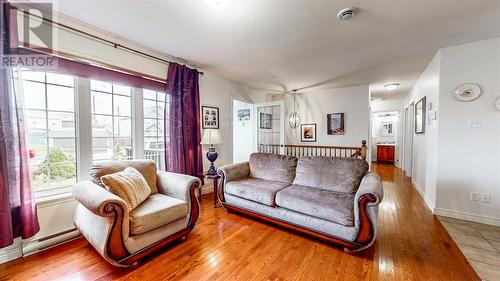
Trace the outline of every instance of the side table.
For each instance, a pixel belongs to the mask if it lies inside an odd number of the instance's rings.
[[[207,179],[211,179],[213,184],[213,207],[216,208],[217,206],[217,191],[218,181],[220,178],[220,176],[216,174],[205,174],[205,178]]]

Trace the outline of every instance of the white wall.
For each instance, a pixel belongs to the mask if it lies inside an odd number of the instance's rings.
[[[500,225],[500,113],[493,109],[493,100],[500,95],[500,38],[498,38],[441,49],[429,65],[413,88],[407,100],[418,101],[423,95],[427,96],[428,102],[432,102],[432,111],[437,111],[439,121],[427,120],[425,135],[414,135],[413,166],[413,180],[421,190],[426,201],[434,210],[436,214],[491,224]],[[470,102],[459,102],[452,95],[457,86],[470,82],[478,83],[482,88],[484,94],[477,100]],[[491,203],[469,200],[469,192],[487,193],[491,194]],[[466,122],[471,119],[481,120],[481,128],[468,128]]]
[[[437,144],[438,140],[437,121],[434,121],[430,124],[426,122],[425,134],[415,134],[413,128],[413,163],[412,180],[428,205],[432,210],[435,208],[436,200],[436,185],[437,155]],[[439,106],[439,83],[441,55],[439,51],[417,81],[411,90],[407,99],[416,103],[425,96],[428,103],[433,103],[433,110],[438,110]]]
[[[297,105],[297,110],[301,117],[301,124],[313,123],[317,123],[317,142],[313,143],[301,143],[300,138],[300,127],[295,129],[289,128],[287,121],[285,127],[285,144],[303,144],[333,146],[360,146],[362,140],[368,140],[369,124],[370,120],[369,107],[369,94],[368,85],[352,87],[333,89],[304,91],[296,95]],[[327,113],[345,113],[345,135],[327,135]],[[267,96],[260,93],[250,93],[250,97],[255,101],[261,102],[273,100],[285,100],[285,116],[286,120],[289,114],[293,112],[293,96],[289,94],[285,95],[268,94]]]
[[[439,108],[440,112],[438,161],[437,194],[436,208],[440,211],[445,211],[452,215],[462,215],[481,220],[485,219],[490,223],[500,224],[500,112],[495,111],[493,107],[493,100],[500,95],[500,38],[483,41],[447,48],[441,50],[441,66]],[[479,99],[471,102],[459,102],[452,95],[457,86],[469,82],[473,82],[478,84],[482,87],[483,93]],[[492,203],[485,203],[469,200],[469,192],[490,193],[492,197]],[[481,128],[466,128],[468,119],[479,119],[482,123]]]

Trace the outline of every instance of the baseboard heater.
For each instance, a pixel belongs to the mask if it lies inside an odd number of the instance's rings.
[[[51,235],[35,240],[23,243],[22,248],[23,256],[27,256],[53,247],[73,240],[77,238],[81,235],[80,231],[74,228],[64,231]]]

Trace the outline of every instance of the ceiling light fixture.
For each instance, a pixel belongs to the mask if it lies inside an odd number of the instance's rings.
[[[294,110],[289,116],[289,126],[292,128],[297,128],[300,124],[300,116],[297,111],[296,106],[296,91],[298,90],[293,90],[294,109]]]
[[[210,5],[210,6],[219,8],[221,7],[225,7],[229,6],[232,1],[233,0],[205,0],[206,4]]]
[[[388,90],[394,90],[400,86],[400,84],[398,83],[390,83],[392,84],[387,84],[383,86]]]

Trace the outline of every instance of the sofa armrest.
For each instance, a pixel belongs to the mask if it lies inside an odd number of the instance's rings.
[[[125,201],[116,195],[89,181],[85,181],[77,183],[73,190],[73,196],[79,203],[75,212],[74,219],[74,224],[87,239],[98,251],[109,262],[118,266],[123,266],[116,262],[125,257],[129,254],[123,242],[129,237],[129,216],[128,207]]]
[[[190,202],[190,190],[193,185],[197,184],[198,188],[201,186],[201,182],[199,178],[183,174],[175,173],[171,172],[159,171],[157,174],[157,185],[159,189],[159,192],[168,196],[188,202]]]
[[[110,210],[110,206],[116,206],[121,208],[124,212],[128,213],[128,207],[125,201],[121,198],[90,181],[84,181],[76,184],[73,190],[73,195],[75,199],[90,211],[96,215],[106,217],[115,214]]]
[[[379,175],[372,172],[368,172],[363,178],[357,191],[355,196],[355,200],[358,201],[362,196],[370,194],[375,197],[375,201],[369,203],[370,206],[379,204],[383,198],[383,190]]]
[[[380,178],[377,173],[368,173],[363,177],[354,199],[354,212],[355,226],[358,232],[354,241],[362,246],[354,251],[360,251],[369,247],[372,245],[376,238],[377,226],[378,207],[383,197],[383,190]]]
[[[224,185],[228,182],[245,178],[249,176],[250,172],[249,161],[245,162],[233,164],[223,166],[218,169],[218,174],[222,177]]]

